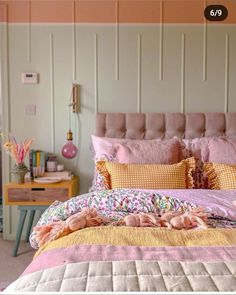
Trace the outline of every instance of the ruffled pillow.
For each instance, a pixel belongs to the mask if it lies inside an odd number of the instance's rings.
[[[194,182],[192,176],[192,172],[195,168],[195,161],[193,157],[181,161],[179,163],[170,165],[166,164],[124,164],[111,162],[101,161],[97,162],[96,166],[102,176],[103,176],[106,189],[113,189],[130,188],[135,189],[139,188],[144,189],[177,189],[194,188]]]
[[[209,180],[209,184],[211,189],[223,189],[227,190],[232,189],[236,189],[236,165],[229,165],[225,164],[213,163],[209,162],[204,164],[204,168]]]

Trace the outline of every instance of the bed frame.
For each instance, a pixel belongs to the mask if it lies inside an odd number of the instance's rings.
[[[157,113],[96,113],[96,135],[102,137],[124,138],[135,139],[145,139],[168,138],[175,136],[188,139],[206,136],[236,136],[236,113]]]

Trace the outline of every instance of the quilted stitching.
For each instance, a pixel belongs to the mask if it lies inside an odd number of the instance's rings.
[[[167,288],[164,281],[159,264],[155,261],[148,261],[150,262],[144,264],[142,261],[136,261],[137,271],[137,272],[139,279],[140,290],[144,292],[150,292],[154,290],[159,291],[167,290]]]
[[[188,262],[166,261],[105,261],[93,262],[85,262],[63,265],[26,275],[20,278],[8,287],[4,292],[26,292],[61,291],[65,292],[76,291],[143,291],[220,291],[236,291],[236,261],[226,262]]]
[[[165,281],[167,289],[167,291],[172,291],[176,292],[183,291],[192,291],[192,289],[189,281],[185,274],[182,266],[180,262],[167,262],[164,261],[159,263],[162,270],[163,277]]]
[[[214,282],[217,288],[217,290],[221,291],[235,291],[236,289],[236,279],[235,281],[236,276],[232,274],[232,273],[230,269],[227,265],[228,264],[224,263],[221,262],[220,268],[216,265],[213,263],[209,265],[207,265],[203,264],[210,274],[212,279]],[[230,288],[226,290],[225,287],[226,285]]]

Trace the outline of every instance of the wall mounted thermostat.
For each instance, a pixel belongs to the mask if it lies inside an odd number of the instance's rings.
[[[22,75],[22,83],[27,84],[37,84],[38,82],[38,73],[34,72],[23,72]]]

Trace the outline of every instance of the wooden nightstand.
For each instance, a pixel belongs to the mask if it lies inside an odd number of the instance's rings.
[[[65,181],[57,183],[51,184],[38,184],[34,182],[27,182],[23,184],[10,183],[6,184],[4,188],[5,192],[4,196],[5,204],[11,206],[18,205],[18,210],[20,210],[20,214],[19,219],[16,237],[13,251],[12,256],[17,256],[17,253],[27,213],[29,211],[30,215],[29,217],[29,221],[26,232],[26,241],[28,241],[32,227],[33,221],[35,214],[36,210],[44,211],[48,206],[56,200],[65,201],[77,195],[78,193],[78,178],[74,177],[71,181]]]

